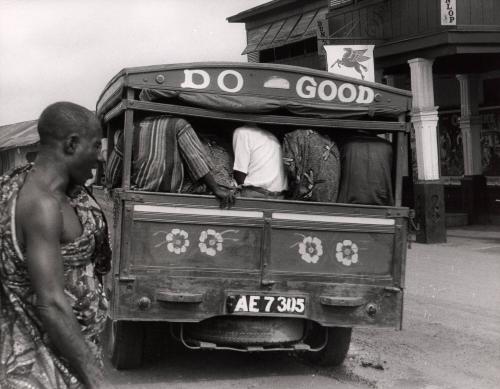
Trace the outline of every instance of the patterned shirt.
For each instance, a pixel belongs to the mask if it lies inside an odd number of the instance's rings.
[[[291,199],[327,202],[336,202],[339,190],[340,170],[340,160],[339,151],[335,143],[328,137],[310,129],[303,130],[299,129],[285,135],[283,145],[283,158],[286,171],[288,175]]]
[[[179,192],[189,181],[196,182],[212,170],[213,166],[210,158],[190,124],[185,119],[166,116],[147,117],[135,126],[132,156],[132,169],[131,182],[133,188],[148,191]],[[112,188],[120,186],[122,177],[123,153],[123,130],[114,135],[118,138],[108,160],[106,171],[106,186]],[[184,166],[189,174],[184,174]]]

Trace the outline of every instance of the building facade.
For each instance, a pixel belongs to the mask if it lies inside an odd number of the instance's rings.
[[[39,137],[37,129],[37,123],[36,119],[31,121],[23,122],[8,125],[0,126],[0,174],[4,174],[13,168],[33,161],[37,151],[39,142]]]
[[[449,223],[500,223],[500,172],[500,0],[339,0],[319,1],[275,0],[227,18],[229,22],[245,23],[247,34],[247,45],[243,53],[248,55],[248,61],[284,63],[326,70],[326,59],[322,44],[374,44],[375,71],[376,81],[404,89],[411,89],[413,94],[413,107],[411,118],[413,125],[412,144],[414,169],[410,169],[406,187],[406,204],[415,208],[420,229],[417,235],[418,240],[424,242],[437,242],[445,240],[446,211]]]

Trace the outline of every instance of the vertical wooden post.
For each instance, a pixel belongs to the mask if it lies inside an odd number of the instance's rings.
[[[407,136],[406,132],[396,132],[393,138],[394,146],[394,160],[396,164],[394,171],[394,192],[395,206],[400,207],[402,204],[402,191],[403,173],[406,162],[404,159],[407,153],[405,153],[405,149],[407,142]],[[405,121],[405,113],[399,116],[398,121],[404,123]]]
[[[122,187],[125,191],[130,189],[131,175],[132,153],[133,132],[134,128],[133,117],[133,109],[127,108],[125,112],[124,119],[124,145],[123,166]],[[133,100],[134,96],[134,91],[132,88],[128,88],[126,92],[126,96],[127,100]]]
[[[437,108],[434,103],[433,73],[432,69],[433,59],[415,58],[408,61],[410,66],[412,95],[413,93],[411,120],[415,130],[415,134],[418,181],[414,186],[416,219],[420,226],[416,238],[419,243],[439,243],[446,242],[446,230],[445,223],[446,219],[444,203],[444,187],[440,179],[437,126],[438,120]]]
[[[108,148],[107,151],[106,160],[108,160],[110,154],[114,147],[114,132],[109,122],[106,125],[106,132],[107,144]]]
[[[461,114],[460,123],[463,145],[464,167],[464,176],[461,181],[462,187],[462,195],[463,209],[467,212],[469,224],[482,224],[488,222],[487,191],[487,185],[486,178],[483,174],[481,144],[481,132],[482,124],[478,109],[480,92],[480,84],[478,74],[458,74],[457,78],[460,84],[461,106]]]

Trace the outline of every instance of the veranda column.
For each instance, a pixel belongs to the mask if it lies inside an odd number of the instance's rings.
[[[437,108],[434,104],[433,75],[432,70],[433,60],[421,58],[416,58],[408,61],[411,73],[411,87],[413,95],[411,119],[415,132],[418,179],[414,186],[416,220],[420,227],[417,233],[417,242],[426,243],[438,243],[446,241],[445,213],[444,200],[444,188],[440,179],[437,129],[438,117]]]
[[[469,223],[483,223],[487,221],[487,216],[486,179],[482,173],[481,150],[480,136],[481,128],[481,119],[478,112],[479,98],[479,77],[475,74],[462,74],[457,76],[460,85],[461,107],[461,111],[460,126],[462,135],[464,162],[464,176],[462,180],[463,208],[468,213]]]

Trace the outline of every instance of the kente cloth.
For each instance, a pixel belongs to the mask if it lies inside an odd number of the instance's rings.
[[[132,163],[131,184],[132,188],[147,191],[180,192],[184,183],[190,180],[196,182],[213,169],[212,163],[197,135],[189,123],[184,119],[162,115],[164,116],[147,117],[136,124],[134,128],[132,155]],[[120,131],[108,161],[106,169],[106,187],[113,188],[121,185],[124,143],[123,140],[123,131]],[[188,174],[183,173],[186,167]]]
[[[211,172],[217,184],[228,189],[235,189],[235,185],[232,174],[234,161],[234,158],[231,145],[226,142],[219,136],[212,134],[204,134],[199,136],[206,153],[210,159],[212,167]],[[185,180],[181,192],[184,193],[205,193],[209,192],[205,184],[199,181],[194,183],[192,180]]]
[[[392,186],[392,146],[390,142],[375,135],[365,134],[359,134],[348,138],[343,144],[341,148],[341,182],[338,202],[346,203],[390,206],[394,204],[394,200]]]
[[[83,388],[83,385],[65,360],[59,354],[50,340],[45,330],[36,306],[36,296],[31,286],[25,255],[25,248],[16,240],[15,217],[17,196],[30,170],[32,164],[16,169],[0,178],[1,189],[0,210],[0,388],[5,389],[42,389]],[[103,214],[95,201],[84,188],[78,187],[69,198],[71,204],[79,218],[83,231],[81,235],[72,242],[61,244],[61,256],[64,272],[64,291],[79,324],[86,343],[97,361],[102,365],[101,346],[99,338],[105,324],[108,304],[99,277],[108,272],[110,267],[110,249],[107,232],[107,226]]]
[[[338,196],[340,176],[340,156],[337,144],[327,136],[310,129],[298,129],[285,135],[283,143],[283,160],[289,183],[289,192],[291,199],[300,200],[324,202],[336,202]]]

